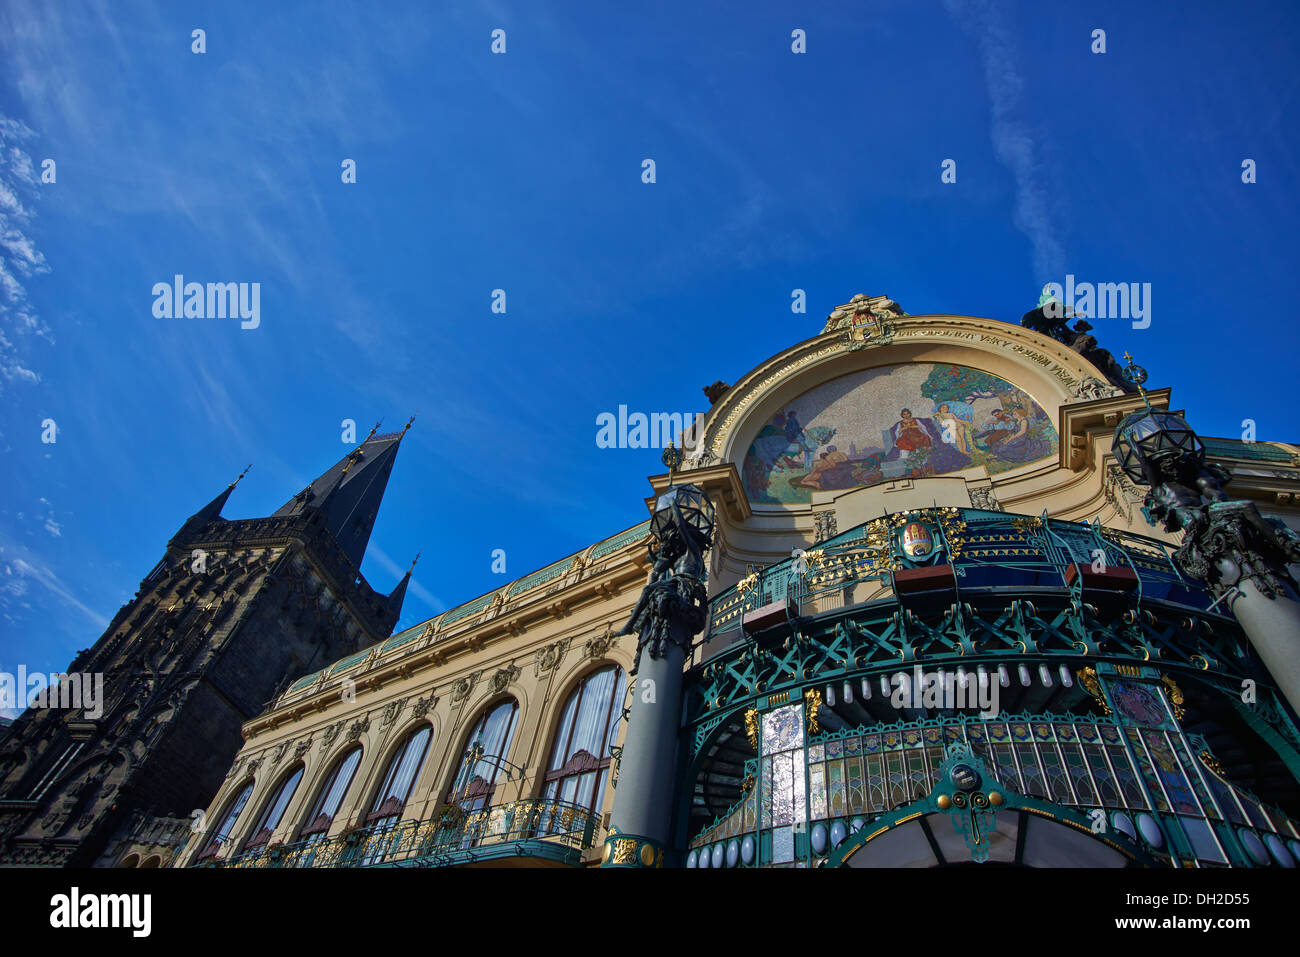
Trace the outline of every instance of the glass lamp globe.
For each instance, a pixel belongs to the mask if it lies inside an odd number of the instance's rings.
[[[695,485],[672,486],[657,496],[651,523],[651,533],[662,540],[674,525],[672,509],[674,502],[686,523],[698,531],[703,540],[709,541],[713,535],[715,517],[714,507],[706,494]]]
[[[1115,457],[1126,475],[1137,484],[1150,485],[1149,474],[1145,466],[1156,459],[1171,455],[1191,457],[1200,464],[1204,464],[1205,450],[1198,437],[1180,414],[1169,412],[1159,412],[1150,409],[1128,415],[1115,430],[1112,446]]]

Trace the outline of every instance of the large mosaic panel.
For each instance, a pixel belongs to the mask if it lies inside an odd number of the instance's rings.
[[[814,491],[850,489],[901,478],[920,478],[982,465],[990,475],[1057,454],[1058,436],[1048,415],[1028,394],[993,374],[951,364],[916,363],[879,367],[830,380],[799,397],[769,419],[748,449],[742,467],[744,485],[752,503],[809,504]]]

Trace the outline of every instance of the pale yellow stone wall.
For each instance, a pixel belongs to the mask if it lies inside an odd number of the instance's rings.
[[[430,748],[402,818],[425,821],[440,807],[457,774],[470,730],[486,708],[513,697],[520,707],[507,761],[527,769],[524,777],[498,783],[494,804],[539,796],[554,734],[565,701],[586,675],[612,663],[627,672],[632,666],[636,638],[612,635],[626,622],[648,574],[644,545],[638,541],[562,580],[561,588],[551,592],[548,584],[459,622],[445,633],[427,635],[385,654],[376,646],[366,661],[282,696],[270,710],[245,726],[246,741],[226,781],[205,814],[207,827],[214,827],[251,777],[255,786],[228,843],[240,849],[275,787],[302,761],[305,772],[271,841],[289,843],[296,839],[326,776],[340,757],[358,742],[364,749],[351,786],[328,833],[334,836],[364,822],[391,755],[413,729],[424,723],[432,728]],[[178,859],[182,866],[192,863],[201,849],[196,836]],[[613,791],[608,788],[600,819],[606,822]]]

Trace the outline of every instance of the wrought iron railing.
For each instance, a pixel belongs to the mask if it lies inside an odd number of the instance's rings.
[[[216,858],[197,863],[221,867],[296,867],[439,866],[466,862],[487,849],[511,851],[520,856],[545,856],[548,849],[570,849],[579,853],[594,846],[597,818],[589,809],[560,800],[533,799],[466,812],[453,808],[435,820],[373,824],[323,839],[317,838],[281,845],[271,844],[226,859]]]

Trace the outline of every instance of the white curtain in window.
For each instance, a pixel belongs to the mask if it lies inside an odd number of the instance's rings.
[[[361,748],[356,748],[348,754],[336,768],[328,787],[323,793],[317,807],[309,819],[308,824],[312,824],[322,813],[330,822],[334,818],[350,784],[362,753]]]
[[[303,768],[299,767],[290,777],[282,781],[272,801],[268,804],[261,821],[255,831],[254,837],[261,835],[263,831],[273,832],[278,825],[283,815],[285,809],[292,797],[303,775]]]
[[[386,785],[376,797],[376,801],[373,809],[378,810],[388,798],[393,798],[403,805],[408,797],[412,784],[422,765],[430,733],[429,728],[423,728],[409,738],[399,758],[395,759],[390,769]]]

